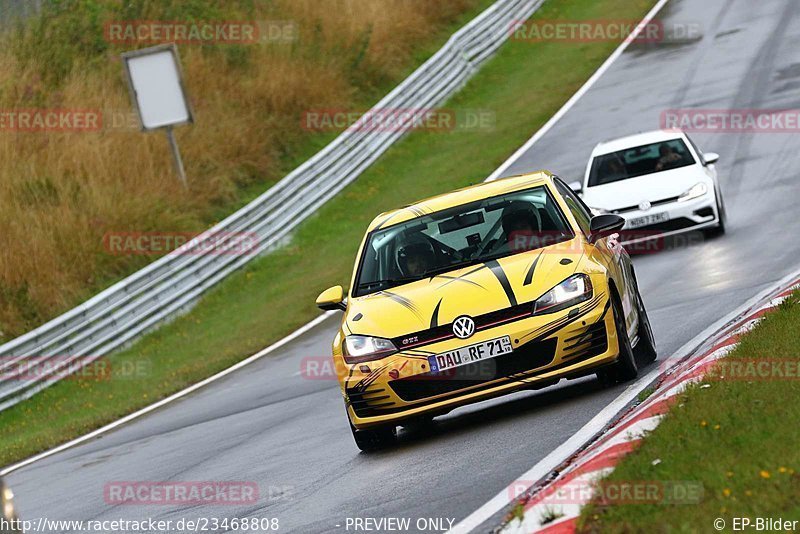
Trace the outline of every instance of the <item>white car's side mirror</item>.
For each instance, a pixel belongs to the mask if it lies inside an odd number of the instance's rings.
[[[718,153],[709,152],[703,154],[704,165],[708,165],[716,163],[720,157]]]

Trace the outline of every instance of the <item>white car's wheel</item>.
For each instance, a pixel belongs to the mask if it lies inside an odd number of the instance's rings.
[[[724,234],[727,221],[727,214],[723,198],[720,193],[717,197],[717,207],[719,220],[719,224],[718,226],[720,234]]]
[[[717,215],[718,215],[718,225],[705,231],[705,234],[710,237],[719,236],[725,234],[727,217],[725,206],[721,194],[717,193],[715,197]]]

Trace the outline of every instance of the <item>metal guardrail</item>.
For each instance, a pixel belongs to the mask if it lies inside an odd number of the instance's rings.
[[[67,374],[125,345],[162,322],[187,309],[207,290],[266,250],[275,245],[307,217],[354,180],[408,130],[404,128],[377,129],[362,125],[363,117],[323,149],[249,204],[195,239],[100,293],[79,306],[24,335],[0,346],[0,411],[14,405],[63,378]],[[544,0],[499,0],[453,35],[441,49],[370,110],[429,109],[439,105],[456,92],[487,58],[510,36],[513,22],[529,18]],[[256,234],[257,242],[253,253],[240,255],[185,253],[215,234],[219,245],[242,233]],[[16,377],[17,368],[23,364],[25,370]]]

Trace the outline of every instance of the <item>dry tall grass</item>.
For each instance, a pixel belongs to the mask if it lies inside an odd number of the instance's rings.
[[[100,132],[23,132],[0,130],[0,341],[21,334],[74,305],[114,280],[149,262],[153,257],[110,255],[103,248],[102,237],[108,231],[199,231],[213,222],[213,217],[240,202],[243,188],[267,187],[287,171],[287,164],[313,136],[299,126],[303,110],[363,106],[410,70],[414,54],[442,28],[481,0],[247,0],[182,2],[178,0],[67,0],[71,8],[32,20],[25,30],[12,32],[0,38],[0,110],[75,108],[104,110],[106,125]],[[107,20],[178,20],[183,17],[198,20],[293,20],[299,27],[299,40],[290,44],[179,46],[197,124],[176,130],[192,187],[184,192],[173,174],[171,158],[163,134],[143,134],[134,128],[109,128],[109,117],[129,114],[131,109],[118,52],[131,46],[109,46],[98,33]]]

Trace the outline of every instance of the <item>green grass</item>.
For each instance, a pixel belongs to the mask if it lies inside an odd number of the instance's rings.
[[[733,517],[764,517],[800,520],[800,424],[800,378],[787,380],[711,380],[690,387],[657,428],[645,440],[639,449],[622,460],[607,480],[611,483],[626,481],[689,481],[703,485],[703,499],[697,504],[670,505],[660,504],[642,504],[605,507],[593,504],[584,509],[580,521],[585,532],[706,532],[714,530],[713,521],[721,517],[731,530]],[[743,339],[742,344],[726,357],[740,364],[763,359],[791,361],[797,366],[800,357],[800,291]],[[662,461],[653,466],[655,459]]]
[[[655,392],[655,388],[651,386],[652,387],[648,387],[643,390],[637,395],[637,399],[639,403],[643,402],[648,398]]]
[[[556,111],[573,94],[616,47],[614,42],[577,43],[509,41],[467,86],[445,106],[450,109],[490,110],[497,117],[493,128],[450,132],[415,132],[404,139],[369,170],[298,229],[289,245],[255,262],[214,289],[191,312],[140,340],[132,347],[109,358],[115,374],[112,380],[68,380],[52,387],[19,406],[0,413],[0,465],[9,464],[80,435],[224,369],[287,334],[318,314],[313,302],[320,291],[336,283],[347,286],[358,244],[369,221],[379,212],[425,197],[482,181]],[[535,16],[544,19],[636,19],[644,15],[654,0],[551,0]],[[148,371],[144,377],[126,379],[116,374],[134,362],[146,362]]]

